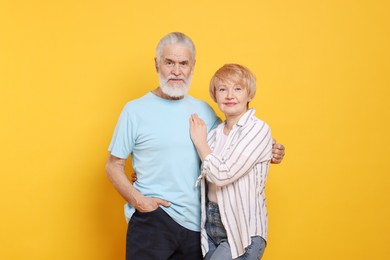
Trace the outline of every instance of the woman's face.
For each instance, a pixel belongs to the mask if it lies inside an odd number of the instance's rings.
[[[225,115],[226,118],[233,117],[241,117],[247,110],[248,104],[251,99],[249,98],[247,89],[237,84],[230,82],[219,82],[215,89],[215,95],[217,103],[220,109]]]

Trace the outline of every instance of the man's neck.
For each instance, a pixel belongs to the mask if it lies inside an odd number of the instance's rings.
[[[153,90],[152,89],[152,93],[161,98],[169,100],[179,100],[184,98],[184,96],[176,97],[172,97],[163,93],[160,87],[157,88]]]

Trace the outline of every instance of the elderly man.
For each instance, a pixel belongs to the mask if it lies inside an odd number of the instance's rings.
[[[159,77],[160,86],[142,97],[127,103],[122,111],[115,129],[109,148],[110,154],[106,165],[106,169],[108,177],[116,189],[127,202],[125,206],[125,213],[128,223],[126,243],[126,259],[190,259],[202,259],[200,243],[200,196],[199,191],[194,185],[199,175],[200,161],[189,134],[189,117],[195,113],[205,121],[208,131],[216,126],[220,121],[209,105],[186,94],[191,82],[195,61],[195,47],[191,39],[182,33],[170,33],[161,39],[156,50],[155,66]],[[133,185],[124,171],[125,161],[132,154],[132,166],[137,174],[137,182]],[[284,147],[280,145],[274,145],[273,156],[273,163],[280,163],[284,155]]]

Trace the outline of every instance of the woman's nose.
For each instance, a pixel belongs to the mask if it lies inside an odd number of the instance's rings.
[[[233,98],[233,91],[229,89],[228,89],[226,98],[230,99]]]

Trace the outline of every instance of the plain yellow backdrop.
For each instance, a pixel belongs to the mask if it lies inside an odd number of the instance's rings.
[[[0,140],[1,144],[0,233],[0,259],[124,259],[126,223],[123,214],[123,201],[106,178],[104,167],[107,156],[107,148],[119,113],[126,102],[141,96],[158,85],[153,61],[156,44],[161,37],[172,31],[182,31],[194,40],[198,53],[191,94],[207,101],[215,107],[208,95],[208,82],[213,72],[225,63],[238,63],[248,66],[258,77],[258,93],[252,104],[258,115],[271,126],[275,138],[286,146],[286,157],[281,165],[272,165],[268,179],[269,241],[263,260],[390,259],[390,173],[389,160],[390,34],[389,2],[377,0],[266,1],[262,0],[222,1],[134,1],[70,0],[54,1],[0,0]]]

